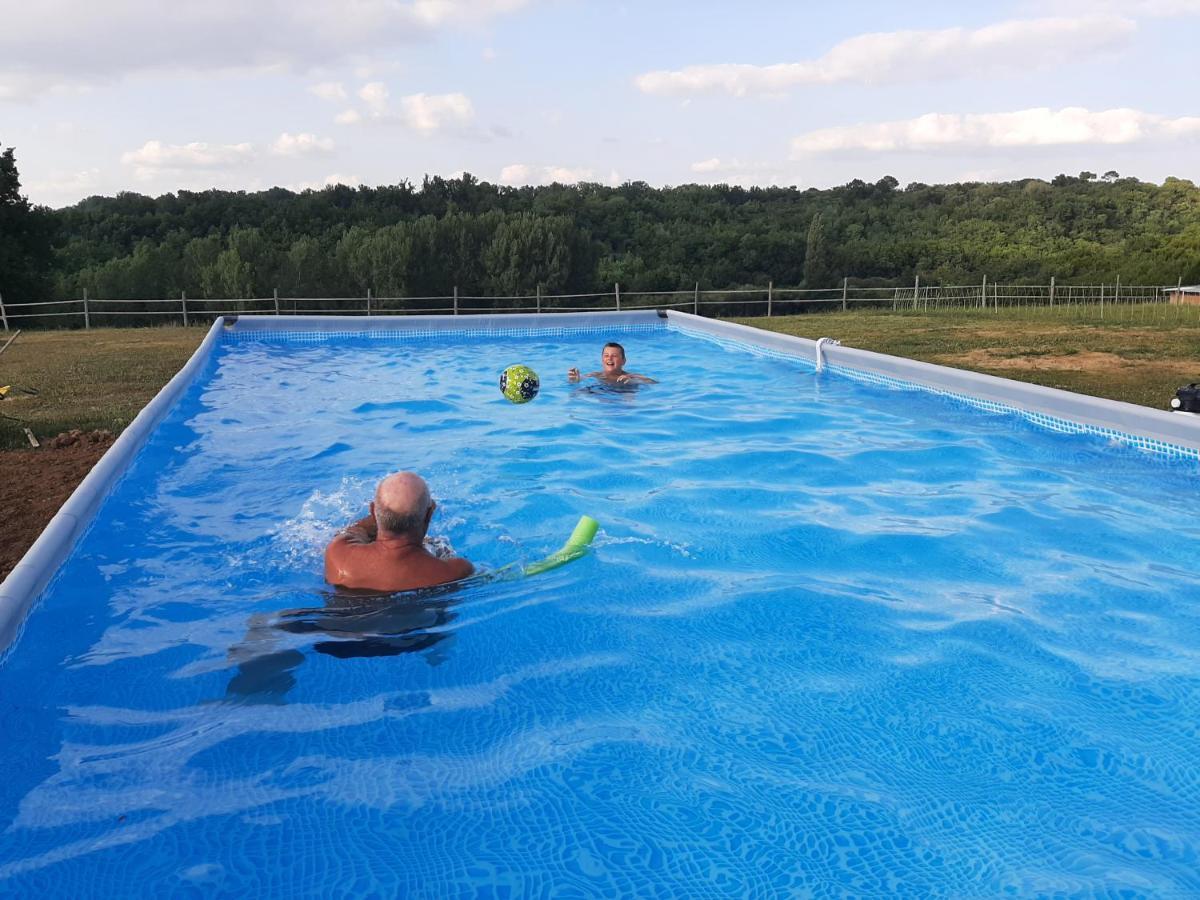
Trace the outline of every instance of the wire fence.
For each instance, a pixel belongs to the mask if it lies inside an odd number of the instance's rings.
[[[83,297],[77,299],[6,303],[0,298],[0,320],[6,332],[12,328],[82,328],[168,324],[203,325],[222,315],[246,314],[285,315],[400,315],[424,314],[467,315],[527,312],[545,313],[653,309],[675,309],[713,317],[757,317],[868,309],[925,314],[946,311],[1026,310],[1028,314],[1101,321],[1134,319],[1140,314],[1147,321],[1200,321],[1200,288],[1185,288],[1181,285],[1064,284],[1032,285],[989,283],[986,278],[974,285],[921,285],[918,277],[910,287],[855,286],[848,277],[837,288],[778,288],[773,285],[719,290],[625,291],[617,284],[612,291],[600,293],[548,294],[541,293],[507,296],[461,295],[457,289],[445,296],[376,296],[369,289],[364,297],[306,298],[280,296],[278,291],[266,298],[194,298],[123,300]]]

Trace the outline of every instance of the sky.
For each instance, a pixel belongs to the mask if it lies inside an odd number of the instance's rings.
[[[480,180],[511,185],[565,182],[830,186],[891,175],[903,184],[988,181],[1108,171],[1157,183],[1170,176],[1200,181],[1200,0],[1046,0],[1042,2],[812,3],[757,0],[622,3],[581,0],[338,0],[0,0],[0,147],[15,147],[24,192],[34,203],[63,207],[91,195],[132,191],[153,196],[184,189],[263,190],[277,185],[296,191],[338,183],[373,186],[469,172]]]

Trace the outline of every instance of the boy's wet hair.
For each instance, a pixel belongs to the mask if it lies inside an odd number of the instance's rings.
[[[620,351],[622,355],[622,357],[626,357],[626,353],[624,347],[619,343],[610,341],[604,345],[603,350],[614,348]]]

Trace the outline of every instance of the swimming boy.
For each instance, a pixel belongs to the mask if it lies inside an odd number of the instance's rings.
[[[331,541],[325,552],[325,579],[331,584],[346,588],[388,592],[404,591],[452,582],[470,576],[475,569],[470,562],[460,557],[440,558],[429,552],[423,542],[436,506],[423,479],[410,471],[390,475],[379,483],[368,516],[346,528]]]
[[[641,374],[626,372],[623,367],[626,361],[626,354],[621,344],[614,342],[609,342],[604,345],[601,358],[602,364],[602,370],[581,375],[578,368],[572,367],[567,374],[568,381],[573,383],[579,381],[583,378],[595,378],[606,383],[659,383],[654,379]]]

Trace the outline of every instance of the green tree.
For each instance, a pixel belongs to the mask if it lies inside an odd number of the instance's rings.
[[[831,286],[834,278],[831,255],[825,231],[824,216],[818,211],[812,218],[808,231],[804,262],[804,277],[806,288],[825,288]]]
[[[50,289],[52,257],[51,241],[52,221],[46,209],[32,206],[27,198],[20,194],[20,183],[14,149],[10,147],[0,152],[0,297],[8,301],[45,299]]]

